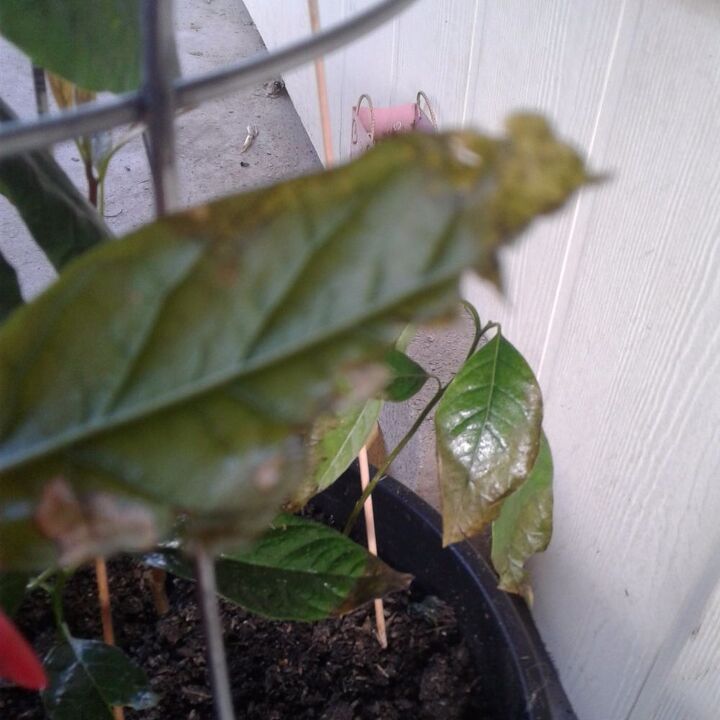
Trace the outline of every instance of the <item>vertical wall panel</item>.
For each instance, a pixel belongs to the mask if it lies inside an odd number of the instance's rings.
[[[720,583],[716,588],[704,614],[700,615],[662,688],[658,693],[659,699],[652,717],[656,720],[675,720],[687,718],[716,718],[720,707],[720,634]]]
[[[566,685],[588,718],[648,718],[672,668],[718,578],[714,558],[719,547],[720,485],[720,408],[718,404],[720,323],[720,67],[716,59],[720,42],[720,5],[700,2],[645,2],[635,22],[622,30],[632,40],[612,106],[606,106],[608,137],[600,165],[614,169],[614,179],[600,192],[586,196],[588,211],[577,269],[565,290],[569,297],[566,314],[555,318],[549,334],[555,360],[546,367],[547,427],[555,452],[557,475],[556,534],[549,552],[535,564],[537,580],[537,619],[562,669]]]
[[[310,29],[307,0],[250,0],[245,3],[268,48],[274,48],[309,35]],[[323,147],[314,68],[312,63],[285,74],[284,79],[300,117],[321,158],[323,154]],[[326,57],[326,73],[331,97],[338,97],[343,85],[345,50],[342,49]],[[345,6],[350,0],[320,0],[320,10],[323,24],[328,25],[338,22],[345,16]],[[331,101],[331,116],[336,154],[340,151],[340,138],[343,121],[341,103]]]
[[[579,3],[575,0],[547,0],[541,3],[512,0],[500,3],[488,0],[482,20],[482,41],[469,119],[480,127],[501,131],[504,118],[519,110],[539,111],[551,119],[559,132],[590,154],[590,162],[599,167],[596,150],[599,116],[607,90],[607,78],[617,65],[613,62],[618,34],[626,14],[623,1]],[[507,299],[502,303],[488,286],[469,285],[466,292],[473,303],[502,322],[506,333],[525,354],[542,379],[541,362],[545,339],[571,238],[574,219],[583,200],[582,194],[562,214],[537,221],[516,247],[505,253]]]
[[[560,132],[586,150],[594,168],[613,173],[607,185],[582,192],[563,215],[538,221],[523,242],[505,253],[506,298],[470,278],[463,287],[485,316],[496,318],[538,371],[546,396],[546,425],[556,460],[556,531],[550,551],[533,563],[537,600],[534,614],[580,717],[586,720],[714,720],[720,691],[720,648],[717,643],[720,528],[720,410],[718,406],[720,325],[720,5],[714,0],[543,0],[422,0],[392,25],[341,54],[330,83],[334,117],[347,125],[349,106],[360,91],[369,91],[380,103],[406,101],[421,87],[435,101],[442,126],[471,123],[499,131],[506,113],[520,107],[550,115]],[[428,427],[393,468],[402,479],[431,497],[432,444]],[[445,372],[461,356],[464,338],[456,334],[428,333],[414,347],[436,372]],[[250,10],[262,14],[270,6],[305,12],[305,0],[250,1]],[[318,125],[302,99],[297,106],[313,133]],[[313,94],[308,84],[290,89],[295,99]],[[392,425],[399,427],[404,414],[396,409]],[[360,6],[347,0],[344,12]]]

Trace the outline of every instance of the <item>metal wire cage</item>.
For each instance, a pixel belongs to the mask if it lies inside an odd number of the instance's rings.
[[[339,25],[289,45],[272,53],[259,55],[213,72],[190,78],[175,78],[173,74],[175,50],[172,0],[141,0],[143,83],[140,90],[73,110],[45,116],[32,121],[12,121],[0,125],[0,157],[46,147],[58,142],[131,123],[145,123],[150,144],[148,154],[153,179],[156,213],[161,215],[176,207],[178,194],[176,166],[174,118],[177,110],[190,108],[261,80],[266,80],[341,47],[378,27],[411,4],[415,0],[385,0]]]

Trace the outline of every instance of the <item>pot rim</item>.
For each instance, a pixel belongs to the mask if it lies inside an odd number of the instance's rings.
[[[497,577],[489,561],[489,537],[481,538],[479,542],[463,541],[442,549],[441,519],[438,512],[411,490],[391,477],[385,477],[373,492],[379,555],[397,569],[411,572],[424,587],[454,606],[466,642],[477,661],[487,657],[488,635],[479,630],[496,628],[501,644],[496,671],[505,690],[514,696],[518,691],[523,698],[513,697],[514,706],[507,717],[529,720],[577,720],[554,666],[524,601],[497,588]],[[311,502],[329,516],[331,524],[341,527],[360,494],[359,472],[355,463],[333,484]],[[360,518],[353,534],[364,540],[364,519]]]

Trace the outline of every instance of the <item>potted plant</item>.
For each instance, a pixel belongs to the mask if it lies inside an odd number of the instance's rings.
[[[133,552],[150,566],[197,579],[219,718],[231,717],[232,706],[223,656],[216,593],[270,617],[308,620],[349,610],[380,594],[407,586],[408,579],[343,535],[308,518],[289,515],[340,477],[372,430],[382,401],[405,401],[432,378],[397,345],[406,323],[443,320],[459,308],[458,277],[469,268],[499,285],[498,251],[539,214],[553,210],[589,178],[579,157],[536,116],[511,117],[505,138],[494,138],[468,131],[394,137],[351,164],[172,214],[117,240],[44,150],[0,161],[0,188],[12,201],[61,275],[43,294],[24,306],[12,268],[2,261],[2,323],[0,331],[0,580],[6,606],[15,606],[28,586],[48,591],[59,635],[44,661],[49,683],[42,695],[49,718],[71,717],[81,702],[83,717],[110,717],[112,707],[148,708],[154,701],[143,672],[112,644],[75,636],[63,608],[63,592],[70,573],[93,558]],[[551,458],[542,430],[542,395],[531,369],[494,322],[483,325],[472,308],[476,328],[465,363],[451,382],[439,388],[414,427],[435,407],[443,510],[442,544],[451,545],[493,526],[492,559],[504,588],[531,597],[523,562],[548,542],[551,510]],[[488,589],[489,571],[465,546],[438,557],[424,546],[439,539],[432,521],[416,547],[423,548],[420,565],[406,543],[430,517],[429,511],[391,482],[379,496],[381,557],[417,575],[436,594],[465,594],[443,576],[473,565],[467,585],[482,583],[480,594],[457,608],[462,621],[479,608],[497,620],[483,642],[495,645],[499,670],[497,688],[509,688],[508,717],[550,717],[552,701],[527,679],[533,676],[516,644],[529,643],[519,608]],[[365,499],[388,470],[381,466],[363,496],[350,507],[346,488],[338,485],[315,501],[316,510],[347,518],[343,529],[350,534]],[[407,438],[388,456],[387,467]]]

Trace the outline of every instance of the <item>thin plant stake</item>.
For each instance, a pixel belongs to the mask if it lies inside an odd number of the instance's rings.
[[[108,579],[106,562],[101,556],[95,559],[95,568],[103,635],[104,642],[108,645],[113,645],[115,644]],[[124,711],[122,707],[116,706],[112,708],[114,720],[124,720]]]
[[[323,57],[319,57],[314,61],[325,159],[326,167],[334,165],[334,153],[332,143],[331,127],[325,65]],[[372,499],[369,495],[364,506],[364,510],[368,549],[371,554],[377,555],[377,548]],[[381,647],[388,648],[384,611],[384,604],[381,598],[374,601],[377,637]],[[368,455],[366,446],[363,446],[358,455],[360,469],[362,489],[364,490],[370,479]],[[317,33],[320,29],[320,21],[318,0],[308,0],[308,8],[312,33]]]
[[[363,506],[366,526],[368,551],[373,555],[377,555],[377,546],[374,519],[374,513],[372,501],[372,497],[370,495]],[[376,622],[377,637],[381,647],[385,649],[388,645],[384,612],[384,606],[382,598],[375,598],[374,603]],[[369,464],[367,450],[366,446],[363,446],[360,451],[358,457],[360,469],[361,481],[361,485],[363,492],[370,482]]]
[[[334,155],[332,141],[329,106],[324,58],[320,55],[314,62],[320,114],[325,160],[328,167],[334,165]],[[317,33],[320,29],[320,21],[318,0],[308,0],[308,7],[312,32]]]

